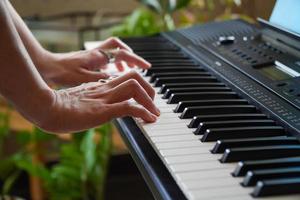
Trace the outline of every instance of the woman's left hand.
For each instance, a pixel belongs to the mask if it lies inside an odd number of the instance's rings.
[[[106,68],[109,61],[106,55],[101,52],[106,50],[110,50],[114,49],[115,62],[113,63],[119,71],[124,71],[124,62],[128,66],[132,68],[136,66],[140,68],[147,69],[151,67],[151,64],[140,57],[133,53],[132,49],[125,44],[120,39],[112,37],[102,42],[100,46],[94,49],[90,50],[81,51],[62,54],[50,54],[51,60],[54,62],[49,62],[44,65],[47,65],[41,73],[45,80],[48,82],[66,86],[75,86],[87,82],[96,81],[100,79],[105,79],[109,77],[109,75],[101,71]]]

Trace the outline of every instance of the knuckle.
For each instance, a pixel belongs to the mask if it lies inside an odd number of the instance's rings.
[[[128,79],[128,85],[131,87],[138,87],[139,85],[138,81],[134,79],[130,79],[129,81]]]
[[[116,37],[114,36],[109,39],[112,41],[116,41],[120,40]]]
[[[130,74],[131,77],[137,79],[139,79],[141,77],[139,73],[135,71],[131,71]]]
[[[118,53],[119,56],[126,56],[127,55],[127,51],[123,49],[120,49]]]

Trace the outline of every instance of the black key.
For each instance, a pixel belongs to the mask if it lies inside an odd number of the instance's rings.
[[[166,60],[182,58],[182,59],[187,60],[188,58],[187,56],[175,54],[151,54],[153,55],[147,54],[149,55],[145,54],[143,56],[144,59],[149,60],[149,61],[153,59],[156,60],[162,59]]]
[[[160,51],[149,51],[145,52],[139,52],[138,56],[139,55],[143,57],[160,56],[166,56],[175,57],[186,56],[181,52],[176,52]]]
[[[127,43],[129,45],[136,44],[136,43],[138,44],[143,43],[141,44],[147,43],[154,44],[152,43],[162,44],[160,43],[165,43],[167,42],[166,39],[160,36],[147,36],[145,37],[134,37],[126,38],[122,38],[123,42]]]
[[[218,82],[216,78],[211,76],[199,76],[183,77],[175,76],[173,77],[168,77],[156,78],[155,83],[154,81],[154,86],[156,87],[160,87],[164,84],[169,83],[184,83],[201,82]]]
[[[251,195],[254,197],[273,196],[274,195],[284,195],[299,194],[300,192],[299,187],[300,189],[300,178],[290,178],[286,179],[277,179],[273,180],[259,181],[254,189],[253,193]]]
[[[192,92],[190,93],[175,93],[171,95],[167,102],[169,104],[176,104],[180,102],[180,101],[199,100],[204,100],[223,99],[230,99],[239,98],[237,94],[234,92]]]
[[[195,87],[193,88],[181,88],[167,89],[166,93],[164,94],[162,98],[164,99],[168,99],[173,93],[180,93],[197,92],[214,92],[218,91],[220,92],[231,91],[231,89],[226,87]]]
[[[252,186],[256,185],[257,182],[263,180],[263,181],[267,180],[276,179],[289,178],[293,178],[297,177],[300,178],[300,167],[292,167],[290,168],[286,168],[270,169],[260,170],[248,171],[248,172],[244,179],[242,183],[243,186]]]
[[[178,52],[179,48],[174,47],[176,46],[171,46],[166,44],[162,45],[147,45],[147,47],[145,47],[145,44],[142,44],[138,45],[131,45],[131,47],[134,51],[138,53],[138,52],[143,51],[141,52],[150,51],[159,51],[163,50],[170,51],[174,51]]]
[[[179,61],[175,62],[175,61],[173,62],[162,62],[156,63],[152,63],[151,62],[152,66],[150,69],[162,67],[175,67],[179,68],[190,67],[194,67],[203,68],[201,67],[197,64],[189,61],[185,61],[177,62]]]
[[[174,72],[185,72],[186,70],[191,71],[197,72],[202,71],[204,70],[199,67],[195,66],[190,66],[182,65],[184,66],[176,65],[173,65],[169,66],[163,66],[153,67],[149,69],[145,72],[145,76],[150,76],[154,73],[161,73],[165,72],[169,73]]]
[[[190,107],[208,105],[206,106],[217,105],[248,105],[248,101],[247,101],[244,99],[218,99],[216,100],[204,100],[186,101],[181,101],[174,110],[175,113],[178,113],[183,112],[185,108]]]
[[[226,120],[245,120],[250,119],[248,120],[255,119],[267,119],[267,117],[265,114],[259,113],[240,113],[236,114],[231,114],[213,115],[200,115],[193,117],[193,119],[188,126],[190,128],[197,128],[201,122],[221,121]],[[224,101],[223,99],[222,101]]]
[[[157,79],[155,78],[167,77],[171,77],[178,76],[182,77],[199,76],[212,76],[207,72],[203,72],[200,67],[198,71],[194,71],[188,72],[190,71],[184,72],[162,72],[154,73],[152,74],[150,79],[149,82],[151,83],[155,81]]]
[[[169,63],[173,62],[174,64],[174,62],[178,64],[183,63],[194,64],[196,63],[188,58],[182,57],[178,57],[176,58],[165,59],[157,58],[148,58],[148,60],[151,64],[155,65],[153,64],[168,63]]]
[[[253,138],[239,139],[219,140],[217,141],[211,152],[215,154],[218,153],[224,153],[224,151],[228,148],[248,147],[261,146],[283,145],[293,145],[300,144],[297,138],[293,137],[282,136],[279,136],[275,137],[271,137]]]
[[[230,149],[226,149],[221,159],[220,160],[222,163],[235,162],[243,160],[247,161],[248,160],[255,160],[270,159],[286,157],[300,156],[300,145],[273,145],[275,146],[256,147],[234,148]]]
[[[150,60],[152,65],[157,65],[165,63],[175,63],[173,64],[179,63],[183,63],[188,65],[189,64],[195,64],[192,60],[185,58],[176,58],[174,59],[154,59]]]
[[[200,114],[206,115],[219,114],[225,114],[229,113],[233,114],[238,113],[253,113],[257,112],[256,107],[252,105],[218,105],[214,106],[206,106],[188,107],[184,109],[184,110],[180,116],[181,119],[185,119],[192,118]]]
[[[167,90],[167,89],[171,88],[169,89],[180,88],[184,88],[201,87],[221,87],[226,86],[222,83],[214,82],[205,82],[207,83],[203,82],[205,83],[175,83],[163,84],[159,92],[157,93],[162,94],[164,94]]]
[[[198,127],[194,132],[196,135],[200,135],[204,134],[207,129],[221,128],[232,127],[241,127],[260,126],[271,126],[276,125],[274,121],[272,120],[267,119],[263,119],[261,120],[238,120],[226,121],[222,121],[206,122],[200,123]]]
[[[290,158],[270,159],[266,160],[246,161],[239,162],[237,166],[232,174],[233,176],[238,177],[246,175],[247,172],[251,170],[262,169],[273,169],[277,168],[294,167],[300,167],[300,157],[290,157]]]
[[[284,129],[282,127],[278,126],[261,126],[257,127],[239,127],[227,128],[223,128],[207,129],[205,133],[201,139],[202,142],[215,141],[223,139],[232,139],[245,138],[262,137],[281,136],[285,135]]]

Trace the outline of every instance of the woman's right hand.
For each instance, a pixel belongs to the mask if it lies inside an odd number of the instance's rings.
[[[106,82],[101,81],[86,83],[76,87],[55,91],[55,99],[51,108],[51,116],[44,125],[40,127],[51,132],[75,132],[94,127],[118,117],[129,116],[140,118],[147,122],[155,122],[158,115],[160,115],[160,112],[153,102],[155,92],[151,85],[144,80],[138,73],[133,71],[121,76]],[[138,104],[134,104],[128,101],[133,98]]]

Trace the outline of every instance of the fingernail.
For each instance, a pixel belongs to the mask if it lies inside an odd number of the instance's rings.
[[[160,116],[160,111],[156,106],[156,115],[159,116]]]

